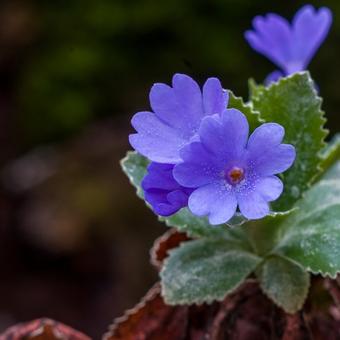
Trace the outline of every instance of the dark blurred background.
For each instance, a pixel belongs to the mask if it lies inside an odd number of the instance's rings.
[[[174,72],[183,72],[191,75],[201,83],[209,76],[218,76],[225,87],[233,89],[236,94],[247,97],[247,79],[252,76],[259,82],[275,68],[270,62],[250,49],[243,38],[243,32],[250,27],[253,16],[273,11],[290,18],[303,3],[299,1],[203,0],[132,1],[126,0],[61,0],[57,1],[35,0],[2,0],[0,4],[0,271],[0,332],[14,323],[44,316],[59,320],[98,338],[112,319],[137,302],[151,284],[158,278],[148,261],[149,250],[155,238],[166,229],[137,197],[119,167],[119,161],[129,148],[127,137],[132,130],[129,124],[132,114],[139,110],[149,109],[148,92],[153,82],[170,82]],[[332,133],[339,130],[340,124],[340,2],[334,1],[310,1],[317,6],[330,6],[335,18],[330,35],[310,65],[310,71],[320,88]]]

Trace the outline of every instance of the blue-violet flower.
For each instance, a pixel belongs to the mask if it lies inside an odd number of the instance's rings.
[[[219,80],[215,78],[209,78],[205,83],[202,91],[196,82],[189,76],[182,74],[175,74],[172,81],[172,87],[161,83],[154,84],[150,92],[150,102],[153,112],[146,111],[136,113],[132,120],[132,124],[137,132],[129,136],[130,143],[134,149],[154,162],[162,163],[175,164],[182,160],[179,155],[179,150],[194,138],[200,125],[202,118],[208,115],[217,114],[221,114],[227,106],[228,102],[228,93],[223,89]]]
[[[238,207],[243,216],[249,219],[259,219],[269,214],[269,206],[268,202],[276,200],[281,194],[283,190],[283,185],[280,179],[273,175],[281,173],[289,168],[295,160],[295,148],[288,144],[281,144],[284,136],[284,128],[277,123],[266,123],[257,128],[248,139],[249,127],[248,122],[244,114],[235,109],[226,109],[221,116],[215,115],[204,118],[198,131],[199,139],[188,144],[179,152],[183,161],[175,166],[173,172],[174,177],[180,185],[195,189],[189,197],[188,204],[189,208],[193,214],[200,216],[208,215],[210,224],[219,224],[227,222],[235,213]]]
[[[170,164],[163,164],[152,162],[148,167],[148,173],[144,178],[142,182],[142,187],[144,191],[145,199],[152,207],[155,213],[162,216],[168,216],[173,214],[182,208],[188,206],[188,198],[194,189],[181,187],[173,177],[173,171],[174,165]]]
[[[296,13],[291,24],[284,18],[276,14],[268,14],[264,17],[260,16],[256,16],[253,21],[254,31],[249,30],[245,33],[245,37],[251,47],[269,59],[281,69],[272,73],[266,78],[265,83],[268,84],[279,79],[281,77],[297,72],[305,70],[319,47],[327,36],[332,20],[332,13],[328,8],[322,7],[317,11],[310,5],[305,5]]]

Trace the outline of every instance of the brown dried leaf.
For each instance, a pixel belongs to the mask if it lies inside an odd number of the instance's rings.
[[[286,327],[283,335],[282,340],[309,340],[313,339],[313,338],[306,324],[303,314],[300,311],[299,313],[293,314],[294,315],[288,314],[286,316]]]
[[[324,282],[325,287],[329,292],[333,300],[337,307],[340,307],[340,287],[336,280],[333,280],[329,278],[326,278]]]
[[[164,260],[168,255],[168,251],[179,246],[180,243],[190,240],[186,233],[180,232],[173,228],[168,231],[156,240],[150,252],[151,262],[159,271]]]
[[[4,332],[4,333],[0,335],[0,340],[64,340],[90,340],[90,338],[84,334],[69,327],[59,322],[46,318],[41,318],[25,323],[21,323],[11,327]]]
[[[184,306],[175,307],[166,305],[163,300],[160,293],[160,284],[156,283],[150,290],[138,305],[126,312],[125,315],[115,320],[108,333],[104,335],[103,340],[110,340],[171,340],[175,339],[178,340],[185,339],[187,326],[188,312],[188,307]]]
[[[270,339],[293,340],[310,340],[312,334],[316,340],[328,339],[333,340],[339,339],[340,323],[331,316],[326,309],[322,314],[317,314],[313,311],[305,308],[304,315],[302,312],[294,315],[287,314],[271,302],[261,291],[256,280],[249,279],[233,293],[228,296],[224,301],[208,304],[185,306],[166,306],[160,294],[160,285],[156,284],[139,304],[134,309],[127,311],[123,317],[116,319],[109,332],[104,336],[104,340],[203,340],[207,339],[214,340],[239,340],[258,339],[265,340]]]

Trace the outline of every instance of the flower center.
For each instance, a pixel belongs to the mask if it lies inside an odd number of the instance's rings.
[[[244,178],[244,171],[242,168],[236,167],[232,167],[230,171],[227,173],[227,177],[230,183],[233,184],[237,184],[241,182]]]

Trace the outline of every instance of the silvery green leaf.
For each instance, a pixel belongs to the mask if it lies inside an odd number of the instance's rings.
[[[322,179],[306,192],[304,197],[297,204],[297,210],[285,219],[279,227],[279,232],[278,241],[273,252],[283,255],[298,263],[307,270],[315,274],[319,273],[325,276],[335,277],[340,271],[340,164],[338,160]]]
[[[261,261],[261,258],[243,248],[242,245],[221,239],[201,239],[183,243],[180,247],[170,251],[170,255],[164,264],[161,274],[162,294],[165,300],[169,304],[191,304],[195,303],[199,304],[205,302],[209,303],[215,300],[223,300],[226,296],[237,288],[255,269]]]
[[[266,122],[275,122],[281,124],[285,129],[285,135],[284,142],[293,145],[296,149],[296,159],[292,167],[282,175],[284,184],[284,191],[280,198],[272,204],[273,209],[277,211],[283,211],[291,209],[294,203],[303,196],[304,191],[308,188],[313,180],[320,173],[321,152],[325,145],[324,140],[327,132],[324,128],[325,120],[323,111],[321,109],[321,100],[316,93],[314,83],[307,72],[295,74],[286,78],[283,78],[267,87],[262,87],[256,92],[252,98],[252,103],[254,110],[258,111],[260,115],[260,119]]]
[[[284,309],[287,313],[295,313],[300,309],[301,309],[307,297],[310,284],[310,275],[299,265],[285,258],[277,256],[272,256],[264,260],[257,272],[257,276],[261,287],[264,293],[278,305]]]

